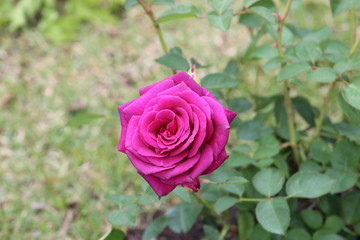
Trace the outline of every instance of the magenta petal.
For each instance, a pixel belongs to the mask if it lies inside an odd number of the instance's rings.
[[[227,117],[229,123],[231,123],[237,115],[236,113],[224,107],[225,113]]]
[[[183,71],[181,71],[176,74],[170,77],[170,78],[174,80],[175,84],[179,84],[183,82],[193,91],[197,93],[197,94],[201,96],[203,95],[202,88],[199,84],[197,84],[195,80],[187,73]]]
[[[206,170],[213,164],[214,158],[213,152],[212,148],[208,145],[205,145],[201,150],[201,156],[199,160],[194,167],[190,169],[189,173],[192,179],[196,179],[197,178],[201,175],[203,175]]]
[[[228,157],[226,153],[225,149],[216,157],[218,158],[214,161],[213,162],[211,166],[204,172],[203,171],[203,175],[209,174],[218,168]]]
[[[162,182],[157,178],[151,175],[146,175],[139,171],[138,172],[149,184],[154,191],[159,197],[160,198],[168,194],[176,188],[176,185],[169,185]]]
[[[150,174],[154,174],[158,172],[160,172],[166,169],[174,168],[174,166],[165,167],[159,166],[154,164],[154,165],[148,162],[143,160],[141,157],[136,155],[130,151],[126,151],[126,153],[128,156],[131,162],[137,170],[141,171],[145,174],[149,175]]]
[[[183,187],[187,187],[191,189],[195,192],[198,192],[198,188],[199,190],[201,186],[198,178],[197,178],[193,180],[195,181],[194,182],[182,184]]]
[[[201,155],[199,152],[198,154],[191,158],[188,158],[183,161],[175,166],[174,168],[168,169],[165,170],[157,173],[156,176],[162,179],[169,179],[182,174],[190,169],[199,161]]]
[[[163,91],[164,90],[168,89],[175,85],[174,81],[172,80],[173,79],[167,78],[161,81],[143,88],[139,90],[139,92],[141,96],[145,94],[145,93],[149,93],[152,95],[154,95],[158,93]]]
[[[214,131],[210,140],[209,140],[215,155],[216,156],[224,149],[229,137],[230,127],[228,120],[223,107],[218,101],[208,97],[204,97],[209,104],[211,108],[212,110],[213,108],[213,117],[214,115],[213,121]]]

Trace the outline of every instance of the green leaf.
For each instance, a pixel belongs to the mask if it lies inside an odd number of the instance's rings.
[[[333,194],[339,193],[349,189],[355,185],[357,180],[357,176],[356,172],[352,171],[353,170],[347,171],[343,171],[336,169],[328,169],[330,170],[326,171],[326,175],[327,175],[335,179],[336,179],[336,183],[335,183],[331,192]]]
[[[207,238],[204,239],[208,240],[220,240],[221,238],[219,232],[213,227],[209,225],[205,225],[203,226],[205,235]]]
[[[285,178],[281,171],[278,170],[273,168],[268,168],[270,169],[264,169],[255,174],[255,175],[252,180],[252,182],[256,190],[263,195],[269,197],[274,195],[278,193],[281,189],[285,181]]]
[[[287,80],[291,78],[295,77],[303,73],[307,72],[311,70],[311,66],[306,62],[293,62],[284,67],[280,72],[277,77],[277,82]]]
[[[334,70],[339,74],[341,74],[348,71],[355,70],[359,69],[360,67],[360,60],[348,59],[347,60],[341,61],[336,63],[334,67]]]
[[[315,70],[308,73],[307,77],[309,81],[317,82],[326,83],[332,82],[336,80],[337,76],[336,72],[333,69],[329,68],[319,68]]]
[[[343,140],[343,141],[337,143],[334,149],[334,151],[332,155],[331,163],[333,167],[334,168],[345,171],[353,169],[357,167],[360,157],[360,149],[358,145],[347,140]]]
[[[203,207],[203,205],[195,203],[185,203],[185,202],[180,204],[180,217],[180,222],[183,232],[187,232],[191,229],[200,213]]]
[[[332,152],[328,143],[320,139],[318,139],[313,142],[310,147],[310,154],[314,160],[324,165],[329,162],[330,162],[332,156]]]
[[[162,216],[157,218],[150,223],[145,230],[145,231],[142,236],[142,240],[150,240],[156,238],[163,230],[168,224],[168,219],[164,216]]]
[[[320,212],[315,210],[305,210],[301,212],[301,216],[303,220],[306,224],[308,226],[313,229],[317,229],[321,227],[323,222],[323,218]]]
[[[169,52],[175,54],[182,56],[182,52],[181,48],[177,47],[174,47],[170,49]]]
[[[304,161],[306,162],[302,162],[299,167],[299,171],[309,171],[322,172],[323,170],[323,168],[317,163],[313,161]]]
[[[125,8],[126,10],[138,4],[137,0],[126,0],[125,4]]]
[[[233,98],[228,101],[228,108],[233,111],[237,113],[240,113],[245,112],[251,109],[252,108],[252,104],[251,103],[248,99],[243,97],[238,97],[240,98]]]
[[[324,58],[332,62],[338,62],[343,61],[349,58],[349,48],[343,43],[339,41],[333,40],[328,40],[325,45],[324,50]]]
[[[336,180],[326,175],[315,172],[307,171],[309,172],[303,171],[305,172],[299,172],[291,176],[287,182],[286,187],[286,191],[288,195],[293,197],[308,198],[316,198],[326,194],[330,192]]]
[[[320,59],[322,55],[322,51],[318,44],[315,42],[305,41],[301,41],[296,47],[296,53],[298,57],[306,61],[310,61],[313,64],[318,60]]]
[[[199,17],[201,14],[201,12],[195,7],[191,5],[178,5],[174,7],[167,10],[161,14],[161,15],[156,22],[158,24],[168,21],[170,21],[184,18],[188,18]]]
[[[214,10],[217,14],[221,15],[229,8],[233,1],[234,0],[208,0],[208,1],[210,5]]]
[[[76,128],[86,124],[88,124],[97,119],[105,117],[103,115],[86,113],[78,113],[73,116],[72,115],[67,123],[67,126],[74,128]]]
[[[258,203],[256,207],[256,217],[258,221],[264,229],[272,233],[284,235],[289,225],[290,219],[290,213],[288,205],[286,199],[280,198],[275,198],[268,201],[263,201]]]
[[[163,65],[172,69],[177,70],[188,71],[190,68],[189,64],[187,60],[181,56],[177,54],[171,53],[169,53],[164,55],[159,58],[155,59],[155,61]]]
[[[336,124],[336,127],[340,135],[340,136],[344,136],[351,140],[352,141],[360,141],[360,127],[356,126],[357,125],[350,123],[346,123],[343,122]]]
[[[276,24],[276,20],[272,13],[268,8],[260,6],[255,6],[248,9],[253,12],[259,16],[261,17],[268,22],[272,24]]]
[[[260,134],[264,134],[267,130],[263,124],[258,120],[254,119],[244,122],[240,123],[239,127],[237,129],[237,135],[239,139],[248,140],[253,140],[257,139],[262,135]]]
[[[152,3],[154,5],[168,5],[172,6],[175,5],[175,1],[173,0],[153,0]]]
[[[337,99],[337,101],[341,109],[345,115],[355,123],[356,123],[360,124],[360,111],[355,108],[347,103],[343,98],[342,94],[338,94]]]
[[[207,75],[201,79],[201,85],[206,88],[208,89],[225,88],[232,88],[238,85],[239,84],[237,80],[231,76],[227,74],[223,73],[213,73]]]
[[[224,70],[224,74],[225,73],[234,77],[234,78],[238,78],[239,69],[238,64],[235,60],[230,60],[227,64]]]
[[[347,1],[341,0],[330,0],[330,3],[332,14],[334,17],[339,14],[352,8],[356,6],[359,2],[358,0],[345,0]]]
[[[253,231],[255,223],[253,215],[250,212],[246,211],[241,211],[240,213],[239,211],[238,224],[238,234],[239,238],[237,239],[249,239]]]
[[[231,22],[233,15],[233,10],[227,10],[221,15],[219,15],[215,12],[211,12],[207,15],[209,23],[216,27],[224,32],[226,32],[230,27]]]
[[[129,215],[119,210],[114,210],[108,215],[108,219],[111,224],[115,226],[135,226],[136,224],[136,216]]]
[[[256,149],[253,157],[256,159],[266,158],[270,158],[276,155],[279,151],[279,143],[275,137],[271,134],[266,134],[262,135],[261,135],[259,140],[258,145]]]
[[[242,177],[238,176],[233,176],[235,177],[230,177],[223,182],[223,184],[244,184],[248,182],[248,180]]]
[[[267,72],[281,67],[281,64],[287,62],[289,59],[285,57],[279,56],[276,57],[271,59],[267,62],[264,64],[262,68],[264,72]]]
[[[228,209],[234,205],[238,202],[238,199],[233,197],[226,196],[219,198],[215,203],[214,208],[215,206],[215,211],[218,215],[219,214]]]
[[[223,185],[222,188],[223,189],[228,192],[238,195],[240,197],[242,196],[245,190],[245,189],[244,185],[236,184],[225,184],[227,185]]]
[[[125,238],[125,233],[118,229],[112,228],[109,233],[107,233],[102,237],[98,240],[124,240]]]
[[[259,0],[244,0],[244,5],[247,9],[248,8],[255,3],[261,1]]]
[[[321,229],[317,231],[313,234],[313,240],[343,240],[345,239],[341,236],[337,234],[335,234],[330,231],[326,229]]]
[[[191,194],[182,187],[179,186],[174,190],[171,192],[177,197],[181,199],[182,201],[186,202],[190,202],[192,201],[192,197]]]
[[[292,99],[292,103],[293,107],[307,123],[311,126],[315,126],[315,121],[316,115],[313,108],[310,103],[309,100],[303,97],[296,97]]]
[[[332,33],[330,27],[326,26],[315,32],[312,32],[306,35],[303,39],[305,41],[314,41],[319,43],[323,41],[324,41],[329,38]]]
[[[332,215],[332,216],[327,217],[324,226],[324,228],[334,233],[338,233],[339,232],[345,227],[345,223],[343,219],[336,215]]]
[[[287,240],[311,240],[311,235],[305,230],[301,228],[294,228],[289,231],[288,230],[287,236]]]
[[[358,110],[360,110],[360,78],[356,78],[351,84],[344,84],[342,90],[342,94],[345,101],[353,107],[357,109]]]
[[[346,194],[341,200],[342,212],[344,218],[347,224],[354,224],[360,221],[360,192],[357,188],[355,190],[351,192]]]
[[[270,59],[274,58],[278,56],[278,52],[276,48],[275,47],[270,45],[271,44],[264,44],[254,49],[250,55],[251,58],[269,59]]]
[[[254,229],[251,235],[250,240],[269,240],[273,239],[271,237],[272,234],[264,229],[260,224],[256,224],[258,225],[255,225]]]

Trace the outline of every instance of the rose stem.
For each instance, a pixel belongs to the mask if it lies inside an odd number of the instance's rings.
[[[335,81],[331,83],[330,82],[330,87],[328,93],[324,99],[323,102],[320,112],[319,116],[316,120],[316,127],[313,135],[310,141],[310,144],[318,137],[320,136],[320,132],[323,122],[326,112],[327,112],[329,103],[333,97],[334,92],[336,83]]]
[[[228,222],[222,215],[217,214],[214,209],[212,205],[204,199],[198,194],[194,192],[191,190],[188,191],[192,193],[191,194],[196,198],[196,200],[204,206],[212,213],[216,216],[217,216],[217,219],[219,219],[223,227],[224,227],[230,224]],[[226,228],[227,230],[226,232],[228,231],[228,228]],[[225,234],[223,233],[225,236],[226,234],[225,232]]]
[[[151,5],[149,5],[145,4],[143,0],[137,0],[137,2],[141,5],[145,12],[149,17],[152,22],[159,40],[164,54],[168,54],[169,52],[169,50],[163,36],[162,31],[159,24],[158,23],[153,11],[152,10]],[[176,71],[174,70],[171,71],[175,74],[176,74]]]
[[[295,161],[298,165],[299,163],[299,156],[297,146],[296,133],[294,119],[291,99],[290,94],[290,90],[288,80],[285,80],[283,85],[284,97],[284,106],[285,106],[288,118],[288,122],[290,138],[290,144],[292,148],[294,155]],[[285,19],[287,18],[292,2],[292,0],[288,0],[284,13],[282,16],[278,16],[278,20],[279,24],[277,31],[277,47],[279,55],[280,56],[284,56],[283,50],[282,47],[282,31]]]
[[[320,114],[317,120],[316,121],[316,128],[314,134],[311,139],[310,143],[314,140],[319,136],[320,136],[320,132],[326,112],[327,112],[329,103],[333,97],[334,92],[336,83],[336,81],[335,81],[331,83],[330,84],[330,88],[329,88],[327,96],[325,97],[322,105]],[[352,56],[353,56],[360,43],[360,37],[358,38],[357,39],[356,28],[356,12],[352,9],[350,10],[349,11],[349,15],[351,27],[350,28],[350,33],[352,40],[353,45],[349,51],[350,58]],[[340,75],[337,80],[343,80]]]

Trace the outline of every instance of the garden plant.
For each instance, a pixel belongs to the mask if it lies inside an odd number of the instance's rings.
[[[125,4],[126,9],[139,8],[151,22],[164,54],[154,57],[155,61],[169,69],[167,79],[151,79],[152,85],[141,87],[139,97],[119,106],[122,129],[118,150],[126,154],[134,166],[134,174],[138,173],[144,178],[143,191],[137,195],[125,195],[115,194],[106,196],[116,207],[107,218],[114,228],[102,239],[125,239],[126,231],[137,225],[142,208],[156,207],[159,201],[168,201],[171,194],[172,204],[149,223],[142,236],[142,240],[149,240],[159,235],[166,228],[176,233],[185,233],[200,224],[201,239],[213,240],[224,239],[258,240],[275,239],[307,240],[348,239],[357,239],[360,234],[360,184],[359,180],[360,140],[360,34],[359,30],[360,2],[356,0],[330,0],[321,12],[332,19],[343,18],[343,25],[331,27],[325,25],[318,29],[305,28],[291,16],[300,13],[304,19],[311,13],[310,9],[303,9],[304,0],[245,0],[241,1],[223,0],[192,1],[192,5],[181,4],[173,0],[127,0]],[[216,69],[213,65],[225,56],[220,56],[204,63],[200,54],[194,56],[181,46],[170,46],[162,27],[165,23],[174,25],[173,31],[182,31],[181,19],[188,19],[192,25],[209,24],[218,29],[218,34],[223,35],[235,28],[238,32],[238,45],[233,54],[225,54],[228,60],[222,63],[223,69]],[[213,51],[204,44],[202,51]],[[152,62],[152,56],[142,56]],[[200,32],[192,32],[191,36],[196,36]]]

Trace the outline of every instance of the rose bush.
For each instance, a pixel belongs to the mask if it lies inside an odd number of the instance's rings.
[[[231,121],[235,118],[236,114],[226,108],[206,89],[198,85],[192,77],[185,72],[180,72],[176,74],[150,86],[140,89],[140,97],[118,107],[122,128],[118,150],[126,154],[139,173],[150,185],[159,197],[166,195],[178,185],[187,186],[196,192],[200,187],[199,176],[211,173],[221,165],[227,157],[225,148],[229,135]]]

